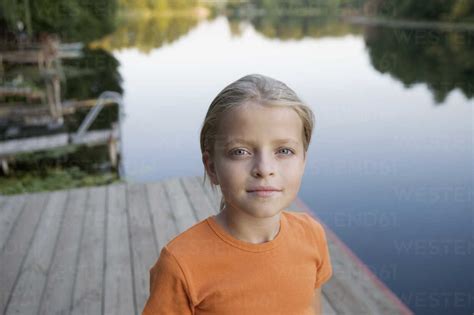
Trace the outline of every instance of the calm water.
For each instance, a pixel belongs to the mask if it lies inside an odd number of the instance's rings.
[[[474,309],[473,239],[474,235],[473,202],[473,122],[474,42],[472,33],[449,33],[421,30],[353,26],[336,22],[314,22],[307,20],[281,21],[283,28],[275,28],[265,19],[255,22],[235,21],[230,24],[225,17],[209,21],[184,23],[180,34],[162,34],[151,25],[142,37],[160,37],[159,44],[115,43],[110,51],[119,62],[126,107],[123,129],[123,157],[126,179],[132,181],[153,181],[175,176],[203,175],[199,145],[199,129],[211,100],[227,84],[246,74],[262,73],[284,81],[310,105],[316,115],[316,126],[301,190],[299,196],[373,271],[391,289],[417,314],[470,314]]]

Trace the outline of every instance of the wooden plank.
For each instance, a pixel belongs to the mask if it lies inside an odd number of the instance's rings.
[[[333,307],[327,298],[326,294],[324,292],[324,288],[321,294],[322,302],[322,314],[325,315],[334,315],[338,314]]]
[[[334,274],[332,279],[328,281],[325,287],[325,291],[330,302],[338,312],[348,312],[357,309],[365,309],[368,314],[401,314],[400,310],[386,297],[368,276],[351,258],[332,242],[328,241],[331,245],[331,254],[333,258]]]
[[[21,116],[21,117],[28,116],[35,116],[40,115],[50,114],[50,110],[49,106],[40,104],[25,104],[25,102],[0,102],[0,117],[5,118],[10,118]],[[92,107],[96,105],[98,100],[96,99],[88,99],[84,100],[64,100],[61,105],[62,105],[62,111],[63,115],[71,114],[80,109],[87,109],[88,107]],[[116,105],[115,100],[111,99],[104,99],[103,104],[105,106]]]
[[[178,233],[181,233],[196,223],[196,219],[188,199],[179,181],[179,178],[175,177],[164,181],[166,191],[169,199],[173,217],[175,223],[177,227]]]
[[[15,223],[24,207],[26,199],[23,195],[13,195],[15,196],[3,197],[3,203],[0,209],[0,253],[2,252],[8,238],[15,224]]]
[[[48,275],[46,284],[42,294],[42,297],[38,313],[43,315],[56,314],[69,314],[72,304],[72,300],[76,271],[79,248],[81,241],[85,215],[85,209],[88,192],[88,188],[76,188],[69,191],[69,196],[57,241],[52,261],[48,270]]]
[[[41,57],[43,55],[42,50],[37,49],[39,50],[23,50],[1,51],[0,56],[3,62],[22,63],[38,63],[40,59],[40,55]]]
[[[68,144],[68,133],[63,133],[61,134],[21,139],[2,141],[0,144],[0,155],[7,155],[19,153],[39,150],[62,146]]]
[[[146,186],[142,184],[130,183],[127,187],[129,226],[131,236],[132,260],[136,304],[135,313],[140,314],[149,296],[149,268],[155,261],[158,254],[157,249],[157,243],[153,226],[151,223],[152,218],[148,206],[146,191]]]
[[[206,193],[213,207],[213,213],[218,213],[219,211],[220,202],[222,194],[221,194],[219,186],[218,188],[217,186],[215,191],[213,191],[210,184],[207,179],[205,183],[203,181],[203,177],[199,176],[195,177],[194,176],[194,180],[199,183]]]
[[[197,222],[203,220],[215,213],[215,209],[211,204],[204,190],[203,186],[198,183],[194,178],[190,177],[180,178],[181,183],[193,210],[194,213],[197,218]]]
[[[362,296],[357,292],[358,284],[354,282],[349,273],[350,271],[349,266],[342,264],[337,249],[332,246],[330,250],[333,268],[333,276],[324,286],[324,291],[328,300],[333,306],[337,313],[345,314],[349,314],[352,312],[367,314],[376,314],[369,306]],[[370,298],[367,295],[365,299]]]
[[[39,63],[42,59],[44,55],[44,50],[17,50],[15,51],[4,51],[0,53],[3,62],[18,63]],[[79,58],[82,54],[81,52],[71,51],[64,51],[58,50],[53,56],[49,57],[53,60],[57,59],[72,58]]]
[[[27,198],[24,210],[21,213],[0,255],[0,282],[1,286],[0,295],[0,312],[4,313],[9,303],[11,297],[11,293],[15,285],[31,244],[32,239],[38,225],[48,194],[44,193],[25,194],[23,198]]]
[[[104,299],[104,310],[103,314],[125,315],[134,314],[136,308],[134,298],[131,258],[131,251],[127,216],[126,209],[126,188],[124,184],[108,185],[107,204],[107,228],[106,259]]]
[[[88,194],[83,235],[80,246],[76,280],[74,288],[72,310],[71,314],[75,315],[84,314],[102,314],[103,280],[105,266],[104,262],[105,244],[105,215],[106,187],[100,186],[98,187],[91,187]]]
[[[70,145],[69,140],[69,136],[74,134],[63,133],[59,134],[35,137],[10,140],[0,142],[0,156],[4,156],[27,152],[32,152],[42,150],[55,148]],[[116,129],[100,130],[90,131],[84,134],[82,138],[72,144],[80,144],[95,145],[107,143],[110,137],[117,138],[119,137],[119,131]]]
[[[34,236],[33,242],[31,248],[28,252],[26,260],[22,269],[17,283],[13,291],[10,302],[5,314],[36,314],[40,303],[41,293],[46,282],[47,272],[53,255],[58,233],[59,233],[64,210],[67,199],[67,191],[58,191],[50,194],[49,199]]]
[[[45,96],[45,95],[44,91],[38,90],[34,90],[30,87],[22,87],[4,86],[0,86],[0,98],[4,98],[6,96],[22,96],[30,98],[35,98],[40,99]]]
[[[178,232],[171,211],[171,206],[163,183],[159,182],[160,183],[148,183],[146,184],[148,200],[149,205],[157,241],[158,249],[158,253],[161,253],[161,248],[169,242]]]

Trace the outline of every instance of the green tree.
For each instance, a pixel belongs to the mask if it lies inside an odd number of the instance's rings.
[[[472,0],[433,0],[427,1],[405,0],[365,0],[364,4],[365,14],[380,15],[395,18],[403,18],[427,20],[437,20],[441,21],[446,20],[473,20],[474,14],[474,5]]]
[[[152,6],[154,10],[165,11],[169,10],[169,4],[168,0],[156,0],[152,2]]]
[[[450,19],[456,21],[465,19],[474,22],[474,2],[470,0],[456,0],[451,9],[450,15]]]
[[[4,19],[10,29],[15,29],[17,22],[22,22],[26,25],[31,25],[32,33],[46,32],[59,34],[63,41],[86,41],[100,37],[105,34],[112,31],[114,27],[114,20],[117,7],[116,0],[84,0],[80,1],[72,0],[64,0],[60,1],[52,0],[2,0],[0,3],[0,18]]]

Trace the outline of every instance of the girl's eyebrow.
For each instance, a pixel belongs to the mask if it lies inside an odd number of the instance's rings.
[[[235,139],[230,140],[224,144],[226,146],[237,143],[248,144],[253,145],[251,144],[255,144],[251,141],[239,138],[235,138]],[[272,141],[273,144],[280,143],[293,143],[297,145],[299,142],[296,140],[290,138],[287,138],[283,139],[276,139]]]

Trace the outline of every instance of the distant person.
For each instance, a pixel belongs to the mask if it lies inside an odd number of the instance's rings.
[[[200,140],[203,164],[212,186],[219,186],[222,193],[220,212],[201,221],[175,237],[162,248],[159,258],[150,270],[150,294],[143,311],[142,315],[186,315],[190,314],[241,315],[306,315],[321,314],[321,286],[332,277],[332,267],[325,232],[322,225],[307,213],[291,211],[287,208],[297,196],[306,164],[306,157],[314,123],[314,114],[287,85],[264,75],[252,74],[243,77],[227,86],[215,97],[208,110],[201,131]]]

